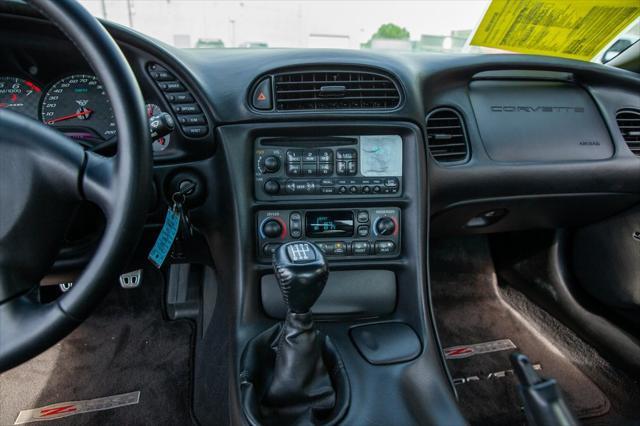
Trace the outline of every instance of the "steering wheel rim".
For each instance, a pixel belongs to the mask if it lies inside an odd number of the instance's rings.
[[[95,72],[110,99],[118,132],[118,153],[113,157],[103,157],[83,149],[51,127],[9,111],[0,111],[0,146],[8,150],[0,169],[0,287],[0,372],[13,367],[47,349],[69,333],[86,318],[105,295],[134,250],[143,229],[151,185],[152,154],[143,97],[134,74],[116,43],[99,21],[74,0],[27,0],[30,4],[59,28],[75,45]],[[75,283],[73,290],[65,293],[54,302],[43,304],[34,301],[29,292],[39,285],[39,281],[33,282],[44,270],[44,264],[53,262],[53,241],[62,239],[60,229],[48,229],[54,236],[32,235],[31,225],[39,232],[40,223],[35,220],[53,215],[62,220],[68,206],[81,200],[94,201],[104,212],[106,219],[105,230],[94,256]],[[25,243],[23,236],[28,235],[47,242]],[[62,212],[48,210],[55,197]],[[31,212],[29,206],[37,206],[47,211]],[[31,255],[28,262],[17,256]],[[42,254],[36,250],[27,251],[34,247],[42,248]],[[29,188],[14,188],[19,183]],[[54,176],[56,183],[46,182]],[[13,181],[4,179],[6,173]],[[19,193],[28,189],[30,194]]]

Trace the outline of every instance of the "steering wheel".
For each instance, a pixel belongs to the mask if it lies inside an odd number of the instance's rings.
[[[113,284],[135,248],[143,228],[151,184],[152,156],[142,94],[132,70],[115,42],[101,24],[74,0],[28,0],[30,4],[61,29],[77,47],[96,73],[110,98],[118,131],[117,155],[105,157],[83,150],[79,145],[48,126],[6,109],[0,109],[0,229],[0,372],[9,369],[47,349],[69,333],[89,315]],[[53,302],[44,304],[37,300],[39,282],[51,266],[59,249],[73,209],[81,200],[88,200],[98,205],[106,216],[106,229],[94,255],[70,291]]]

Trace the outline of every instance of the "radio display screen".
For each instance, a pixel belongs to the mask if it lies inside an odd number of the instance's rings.
[[[342,237],[349,237],[354,235],[354,216],[352,211],[345,211],[315,211],[306,213],[306,236],[319,238]]]

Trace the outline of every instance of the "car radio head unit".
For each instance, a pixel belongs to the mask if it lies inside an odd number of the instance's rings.
[[[342,136],[319,138],[260,138],[255,141],[254,162],[256,199],[261,200],[309,198],[382,197],[398,197],[402,191],[403,141],[400,135],[362,135],[358,136]]]

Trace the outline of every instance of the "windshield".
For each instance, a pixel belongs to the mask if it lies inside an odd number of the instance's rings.
[[[322,48],[367,49],[412,52],[467,53],[494,53],[506,50],[469,45],[476,29],[492,1],[488,0],[367,1],[250,1],[166,0],[81,0],[82,4],[95,15],[130,27],[178,48],[246,48],[253,49],[276,48]],[[640,38],[640,28],[636,21],[636,26],[625,28],[627,44]],[[612,59],[610,51],[606,60]]]

